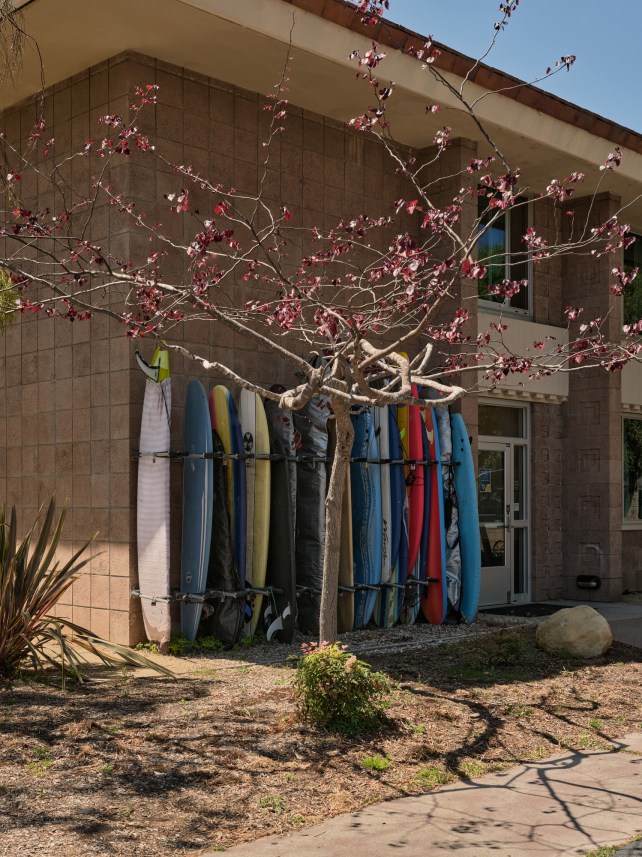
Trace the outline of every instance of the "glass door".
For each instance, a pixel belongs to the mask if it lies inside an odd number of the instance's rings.
[[[528,511],[526,497],[527,445],[522,441],[495,442],[479,441],[479,457],[478,488],[482,570],[480,606],[487,606],[529,601],[528,551]]]
[[[481,583],[480,606],[488,606],[508,603],[512,602],[513,583],[511,526],[511,501],[510,497],[511,477],[511,444],[480,442],[478,453],[478,492],[481,547]]]

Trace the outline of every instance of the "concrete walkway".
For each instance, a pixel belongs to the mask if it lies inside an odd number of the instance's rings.
[[[400,799],[372,806],[358,812],[333,818],[323,823],[286,837],[271,837],[226,850],[233,857],[390,857],[394,855],[456,855],[462,857],[541,855],[547,857],[577,857],[604,845],[623,843],[642,831],[642,733],[633,733],[618,741],[614,752],[593,751],[565,753],[542,762],[518,766],[508,771],[452,785],[425,795]]]

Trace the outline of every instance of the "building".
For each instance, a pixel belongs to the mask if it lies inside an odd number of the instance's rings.
[[[365,28],[355,10],[342,0],[263,0],[259,3],[206,0],[93,0],[90,14],[83,0],[27,0],[21,3],[26,30],[39,46],[46,76],[45,110],[59,156],[93,138],[98,116],[126,111],[134,85],[154,82],[160,86],[154,132],[170,155],[245,191],[255,191],[265,122],[260,99],[283,69],[291,40],[290,117],[270,179],[274,194],[306,225],[331,222],[355,209],[378,212],[382,202],[402,196],[401,180],[381,148],[346,127],[346,120],[362,111],[365,95],[348,58],[353,49],[368,50],[374,37],[388,53],[385,74],[398,85],[391,109],[398,141],[427,158],[439,120],[424,119],[427,102],[456,105],[405,50],[423,39],[390,23]],[[461,405],[479,456],[484,567],[482,596],[485,604],[558,598],[618,599],[623,592],[642,589],[641,427],[642,367],[630,365],[621,372],[559,374],[521,387],[517,380],[469,396]],[[1,337],[0,498],[17,505],[26,523],[53,492],[70,503],[67,550],[99,531],[98,555],[58,609],[102,636],[130,644],[142,638],[139,605],[129,595],[136,582],[135,461],[144,381],[133,361],[134,346],[104,317],[78,326],[26,315]],[[632,199],[627,216],[637,232],[642,228],[642,136],[534,88],[480,64],[469,78],[472,93],[505,90],[481,101],[478,114],[511,163],[519,163],[535,195],[553,178],[585,169],[588,179],[568,206],[600,223]],[[565,305],[585,305],[594,315],[607,313],[610,337],[619,338],[624,312],[635,312],[635,295],[613,306],[609,286],[613,256],[590,260],[562,258],[526,268],[530,286],[519,305],[502,307],[511,323],[507,335],[514,344],[566,337]],[[24,71],[1,91],[2,124],[9,140],[22,138],[34,124],[41,68],[31,41],[27,44]],[[453,143],[439,163],[444,199],[459,188],[458,174],[477,153],[488,154],[479,131],[465,114],[449,111]],[[242,366],[261,382],[272,383],[279,368],[243,343],[202,326],[189,329],[191,341]],[[166,177],[160,171],[124,165],[120,180],[134,199],[149,207],[157,205]],[[105,205],[94,219],[92,238],[131,254],[144,239],[133,229],[126,230]],[[173,423],[179,444],[186,378],[200,374],[191,363],[174,359]],[[499,306],[463,286],[471,330],[486,330]],[[527,216],[540,234],[549,235],[558,228],[552,204],[532,203]],[[445,48],[437,63],[456,82],[469,72],[471,60]],[[594,199],[598,166],[616,144],[624,154],[620,169],[604,177]],[[21,190],[34,207],[54,203],[36,184]],[[599,578],[600,590],[578,588],[579,575]],[[172,486],[174,508],[180,509],[180,478]],[[508,251],[511,232],[508,222],[500,238]],[[88,186],[89,173],[80,171],[71,178]],[[470,222],[478,214],[473,200],[466,214]],[[637,244],[624,262],[635,264]]]

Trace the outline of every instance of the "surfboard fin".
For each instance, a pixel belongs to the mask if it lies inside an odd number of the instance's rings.
[[[135,351],[135,358],[138,366],[148,379],[156,383],[158,382],[160,373],[160,365],[152,366],[147,363],[142,357],[139,351]]]
[[[144,360],[139,351],[135,351],[135,358],[138,366],[148,379],[155,383],[161,382],[169,377],[169,366],[168,351],[157,348],[152,358],[151,363],[148,363]]]

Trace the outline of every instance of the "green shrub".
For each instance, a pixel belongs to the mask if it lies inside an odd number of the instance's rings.
[[[387,694],[391,691],[391,682],[384,673],[372,671],[369,665],[346,651],[346,647],[335,643],[318,645],[314,643],[309,646],[301,646],[304,654],[297,666],[295,688],[300,716],[327,728],[349,734],[354,734],[374,728],[383,720]]]

